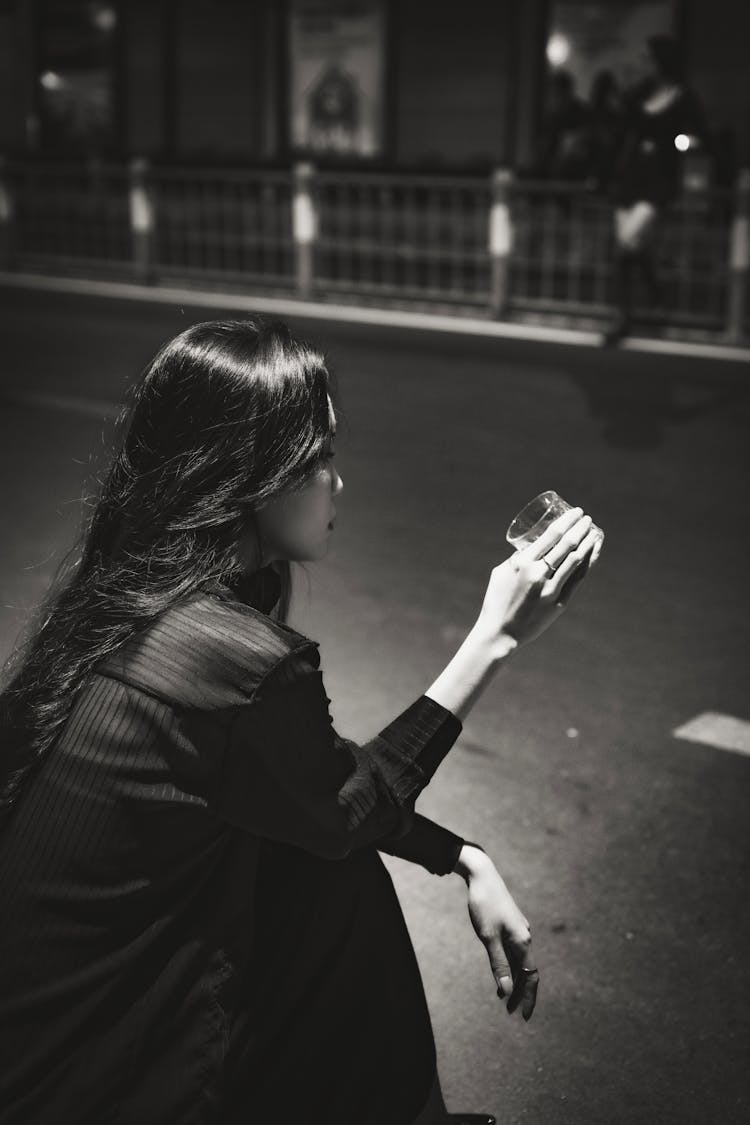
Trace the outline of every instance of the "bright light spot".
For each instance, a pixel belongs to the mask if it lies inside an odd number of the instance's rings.
[[[64,80],[58,73],[51,71],[46,71],[41,75],[39,80],[41,85],[44,89],[52,91],[61,89],[65,84]]]
[[[687,151],[690,147],[690,137],[684,134],[679,134],[674,139],[674,143],[677,150],[681,152]]]
[[[107,3],[95,3],[90,6],[90,15],[91,21],[98,30],[104,33],[108,33],[114,30],[117,20],[117,16],[116,11],[112,5]]]
[[[570,44],[568,39],[561,33],[555,32],[549,38],[546,49],[546,54],[548,61],[552,67],[562,67],[568,59],[570,54]]]

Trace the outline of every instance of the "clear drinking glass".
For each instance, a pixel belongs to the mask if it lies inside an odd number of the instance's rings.
[[[516,549],[520,549],[536,541],[554,520],[573,507],[554,491],[550,490],[541,493],[528,503],[514,518],[507,529],[506,536],[508,543]],[[597,533],[599,545],[604,541],[604,532],[597,526],[592,524],[592,529]]]

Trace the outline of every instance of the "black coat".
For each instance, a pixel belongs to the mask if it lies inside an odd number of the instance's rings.
[[[463,839],[415,814],[414,803],[461,732],[461,723],[425,695],[362,747],[340,737],[332,727],[316,643],[241,601],[227,588],[215,584],[174,606],[90,676],[56,745],[29,783],[0,838],[0,1122],[4,1125],[167,1125],[270,1120],[350,1125],[387,1119],[397,1125],[414,1117],[427,1094],[434,1066],[434,1044],[416,962],[390,877],[375,848],[418,861],[439,874],[453,870]],[[358,1002],[354,988],[367,961],[360,983],[373,991]]]

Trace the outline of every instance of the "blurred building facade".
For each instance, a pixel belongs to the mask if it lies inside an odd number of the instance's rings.
[[[51,0],[0,0],[0,151],[16,155],[71,157],[91,154],[121,158],[139,155],[158,161],[207,164],[283,165],[306,155],[323,164],[408,170],[479,171],[498,166],[523,167],[533,162],[544,104],[545,77],[551,68],[565,68],[582,89],[598,68],[619,69],[626,79],[637,38],[651,28],[676,35],[684,45],[689,83],[698,91],[708,118],[731,139],[739,167],[750,163],[750,71],[747,60],[750,5],[746,0],[468,0],[458,5],[449,0]]]

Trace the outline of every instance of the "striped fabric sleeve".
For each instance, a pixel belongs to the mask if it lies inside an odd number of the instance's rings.
[[[432,873],[442,876],[453,872],[465,841],[462,837],[418,813],[415,813],[413,824],[406,834],[398,838],[381,840],[377,844],[378,850],[422,866]]]
[[[414,803],[462,731],[460,720],[426,695],[419,698],[371,740],[361,745],[341,737],[334,729],[319,665],[317,648],[286,657],[266,676],[251,705],[239,708],[229,726],[219,786],[216,795],[216,810],[225,820],[263,837],[287,842],[328,858],[342,858],[354,850],[388,838],[389,845],[412,831],[415,820]]]

